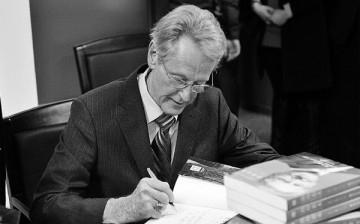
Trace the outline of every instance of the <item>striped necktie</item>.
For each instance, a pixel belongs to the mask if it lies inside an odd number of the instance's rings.
[[[160,129],[156,135],[151,145],[153,152],[156,172],[159,179],[163,181],[168,181],[170,176],[171,164],[171,141],[170,137],[169,132],[170,127],[175,123],[175,118],[172,116],[164,113],[158,117],[155,122],[159,125]]]

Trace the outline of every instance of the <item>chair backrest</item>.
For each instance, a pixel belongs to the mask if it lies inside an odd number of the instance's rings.
[[[69,117],[72,100],[65,100],[39,106],[10,116],[3,119],[4,125],[4,146],[6,154],[6,165],[8,192],[11,206],[16,208],[29,218],[28,213],[28,209],[32,201],[33,194],[38,182],[42,175],[59,139],[61,133],[68,121]]]
[[[92,89],[108,83],[110,82],[127,76],[142,64],[147,63],[147,51],[150,39],[148,34],[142,33],[144,34],[138,34],[120,35],[97,40],[78,45],[74,47],[74,51],[76,60],[81,90],[82,94]]]
[[[20,211],[15,209],[9,209],[4,206],[0,206],[1,222],[2,223],[13,224],[17,224],[21,223],[20,221],[21,215]]]
[[[2,114],[1,99],[0,100],[0,119],[1,117],[0,124],[0,203],[1,205],[5,205],[6,202],[5,197],[5,160],[4,158],[5,156],[3,144],[3,133],[4,135],[3,128],[3,123],[2,118],[3,118]]]

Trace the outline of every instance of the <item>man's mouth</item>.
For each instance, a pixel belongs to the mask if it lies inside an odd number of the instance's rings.
[[[182,106],[182,103],[178,103],[178,102],[173,100],[173,101],[175,104],[180,106],[181,104]]]

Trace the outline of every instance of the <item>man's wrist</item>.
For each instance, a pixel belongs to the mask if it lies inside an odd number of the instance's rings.
[[[114,214],[115,200],[114,198],[110,198],[107,202],[104,210],[103,217],[103,223],[119,223],[116,221],[116,217],[115,219]]]

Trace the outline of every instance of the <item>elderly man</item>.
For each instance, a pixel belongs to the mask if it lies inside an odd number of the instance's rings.
[[[151,217],[158,218],[167,205],[175,199],[171,190],[175,184],[179,171],[190,156],[242,167],[280,156],[268,144],[259,143],[255,135],[239,123],[236,116],[231,113],[220,91],[206,84],[226,51],[226,38],[217,21],[211,13],[194,6],[181,6],[172,11],[160,20],[151,33],[151,41],[148,52],[148,64],[141,66],[125,80],[119,80],[89,92],[75,100],[72,105],[71,116],[35,193],[30,216],[35,223],[115,223],[142,222]],[[159,179],[149,178],[148,167]]]

